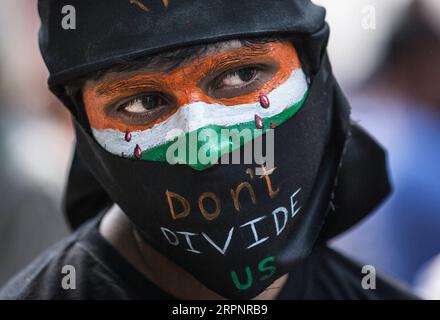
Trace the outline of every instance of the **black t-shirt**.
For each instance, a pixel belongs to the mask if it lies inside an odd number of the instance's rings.
[[[0,291],[0,299],[142,299],[149,300],[174,298],[147,279],[116,251],[100,234],[98,230],[100,220],[99,216],[86,223],[72,235],[53,246],[7,283]],[[361,283],[362,279],[361,266],[351,261],[328,247],[323,247],[315,250],[311,256],[292,271],[287,282],[278,299],[414,299],[415,297],[379,275],[376,280],[376,289],[363,290]],[[75,289],[63,289],[63,278],[68,274],[72,275],[71,271],[62,270],[64,266],[73,266],[75,270]]]

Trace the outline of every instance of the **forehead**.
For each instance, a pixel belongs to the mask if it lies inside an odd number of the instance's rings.
[[[207,44],[191,46],[174,50],[166,51],[156,55],[143,57],[136,60],[123,62],[110,69],[99,77],[99,79],[86,81],[87,86],[94,85],[99,83],[137,75],[141,73],[144,74],[167,73],[171,72],[180,67],[194,62],[198,60],[203,60],[209,57],[216,57],[217,54],[220,59],[222,53],[231,52],[240,52],[240,48],[245,49],[249,52],[261,53],[267,53],[270,49],[269,43],[284,42],[288,41],[274,40],[242,40],[237,39],[233,40],[224,41]]]

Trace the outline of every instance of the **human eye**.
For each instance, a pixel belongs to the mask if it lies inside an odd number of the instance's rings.
[[[248,66],[249,67],[244,67],[237,70],[231,71],[221,76],[217,80],[215,89],[226,89],[230,88],[231,89],[243,87],[253,81],[256,77],[259,71],[256,67],[252,67]]]
[[[167,104],[164,98],[159,94],[148,94],[140,96],[134,98],[121,104],[118,109],[123,112],[130,114],[140,114],[150,112],[150,111],[163,106]]]
[[[155,93],[148,93],[139,95],[133,98],[129,98],[118,104],[116,106],[111,112],[112,117],[118,118],[125,123],[132,125],[147,125],[168,114],[173,108],[173,102],[162,94],[154,92]]]
[[[232,98],[246,95],[258,90],[268,81],[273,77],[277,70],[277,64],[271,65],[246,65],[223,72],[212,80],[211,80],[207,90],[209,95],[215,98]]]

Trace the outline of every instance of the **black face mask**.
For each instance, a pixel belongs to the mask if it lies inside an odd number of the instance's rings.
[[[349,108],[332,75],[325,51],[328,33],[323,10],[307,0],[275,1],[270,7],[264,0],[242,1],[202,1],[182,0],[171,2],[167,9],[161,8],[153,1],[143,1],[156,13],[149,16],[142,10],[135,11],[128,1],[73,1],[79,13],[76,32],[65,32],[55,23],[64,1],[42,0],[39,7],[42,21],[40,45],[51,74],[49,82],[51,88],[73,113],[77,140],[77,158],[86,169],[79,174],[75,161],[70,178],[67,203],[74,212],[82,214],[88,206],[88,198],[99,195],[101,207],[110,202],[118,204],[147,243],[192,274],[207,287],[227,298],[253,298],[279,277],[289,272],[294,276],[294,265],[309,255],[319,236],[323,240],[350,226],[381,200],[388,189],[375,187],[373,201],[365,200],[369,205],[355,206],[347,200],[350,196],[334,187],[346,184],[344,189],[357,194],[365,193],[358,173],[351,169],[367,158],[380,165],[369,163],[362,172],[379,172],[368,177],[383,179],[383,161],[383,151],[375,148],[366,156],[358,151],[363,149],[355,146],[353,156],[338,175],[350,133]],[[148,53],[200,42],[277,33],[302,34],[296,45],[306,59],[311,85],[306,102],[292,118],[275,129],[275,169],[268,177],[255,176],[256,165],[216,165],[203,171],[195,171],[188,166],[126,159],[110,154],[96,142],[89,128],[80,96],[73,99],[66,94],[63,84],[74,78],[110,65],[122,57]],[[114,23],[114,13],[128,25]],[[100,24],[92,23],[94,16],[100,16]],[[322,229],[325,221],[330,227]],[[85,53],[77,48],[88,48]],[[221,10],[213,10],[217,5]]]
[[[333,187],[335,172],[339,164],[337,145],[331,141],[333,120],[332,82],[325,71],[317,75],[313,81],[308,98],[297,114],[274,130],[275,144],[275,169],[267,176],[256,176],[255,171],[257,165],[236,164],[214,166],[203,171],[196,171],[187,166],[120,158],[105,151],[94,139],[88,130],[75,122],[75,127],[78,139],[77,146],[81,158],[89,167],[109,195],[129,217],[146,242],[186,270],[210,289],[227,298],[253,298],[279,277],[290,271],[295,264],[309,254],[322,227],[330,201],[329,194],[316,198],[316,191]]]

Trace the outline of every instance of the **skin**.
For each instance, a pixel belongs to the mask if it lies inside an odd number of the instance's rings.
[[[198,101],[221,104],[232,107],[237,104],[257,102],[261,93],[268,93],[288,79],[293,70],[301,66],[294,46],[289,42],[271,42],[243,47],[238,40],[213,45],[202,55],[188,60],[184,65],[171,70],[165,65],[150,65],[135,71],[109,73],[96,81],[87,81],[83,88],[83,97],[86,110],[91,126],[98,129],[113,128],[124,131],[144,130],[164,120],[185,104]],[[140,239],[133,230],[132,226],[125,214],[115,205],[103,218],[99,230],[103,237],[142,274],[165,291],[180,299],[225,299],[203,286],[200,282],[170,260],[156,251]],[[274,282],[263,292],[253,299],[275,299],[288,279],[287,273]]]
[[[176,298],[186,300],[225,300],[225,298],[210,290],[204,286],[196,279],[169,259],[159,253],[150,246],[141,240],[133,231],[132,226],[126,215],[115,205],[103,218],[100,225],[99,230],[102,236],[130,263],[141,273],[148,279],[154,283],[163,290]],[[275,281],[260,294],[251,300],[273,300],[279,295],[288,278],[288,273]]]
[[[84,102],[91,127],[98,129],[112,128],[123,132],[128,131],[145,130],[173,115],[179,108],[186,104],[201,101],[208,103],[217,103],[232,107],[240,104],[257,102],[261,93],[268,93],[288,79],[292,71],[300,67],[300,62],[294,47],[290,42],[273,42],[253,45],[249,47],[242,47],[235,43],[228,42],[221,46],[217,45],[202,57],[198,57],[183,66],[171,71],[166,72],[167,66],[150,66],[134,72],[109,73],[98,81],[87,81],[83,90],[83,96]]]

